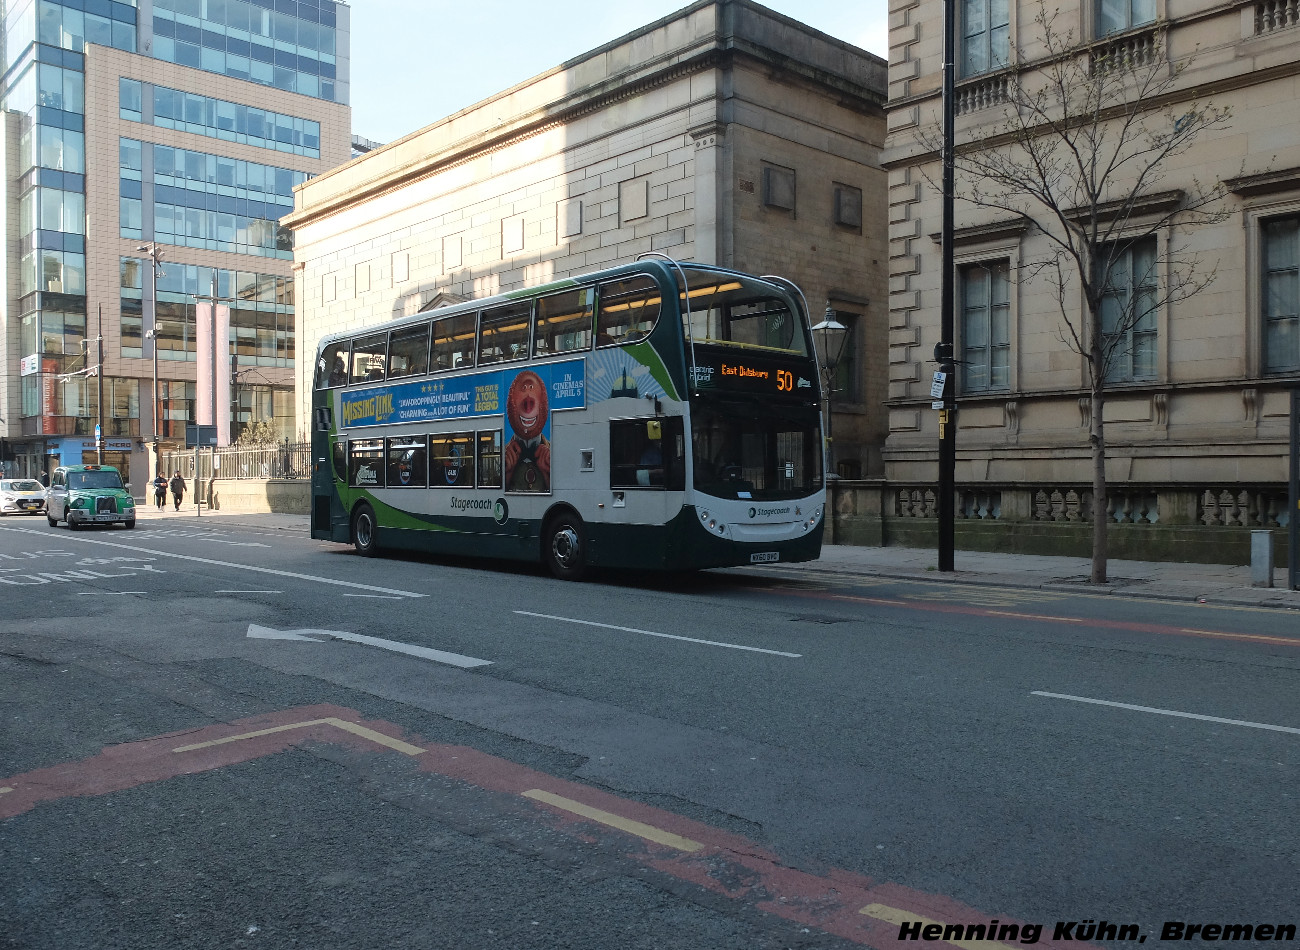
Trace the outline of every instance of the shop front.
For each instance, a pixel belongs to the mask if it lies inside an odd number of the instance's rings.
[[[130,439],[112,438],[103,440],[102,461],[93,438],[76,436],[51,439],[47,441],[49,456],[53,465],[103,464],[118,468],[124,482],[134,495],[142,497],[147,487],[147,452],[143,443]],[[143,480],[138,485],[134,484],[132,474],[133,468],[137,469]]]

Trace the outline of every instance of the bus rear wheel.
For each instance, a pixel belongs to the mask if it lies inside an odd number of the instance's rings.
[[[353,516],[352,531],[353,544],[357,553],[363,556],[372,557],[378,553],[377,537],[376,530],[377,526],[375,514],[370,505],[363,503],[356,510]]]
[[[566,513],[550,518],[543,534],[544,558],[549,569],[557,579],[575,581],[584,575],[586,567],[586,543],[582,520],[576,514]]]

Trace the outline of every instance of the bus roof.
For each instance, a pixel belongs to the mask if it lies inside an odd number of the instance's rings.
[[[677,267],[716,272],[720,274],[739,275],[758,280],[763,279],[734,269],[689,261],[670,260],[658,257],[651,257],[604,269],[555,280],[539,285],[472,299],[432,310],[427,310],[383,322],[322,335],[317,344],[317,352],[330,343],[353,338],[363,334],[377,333],[419,324],[433,317],[437,319],[524,299],[529,299],[564,289],[582,286],[631,274],[653,273],[665,282],[672,282]]]

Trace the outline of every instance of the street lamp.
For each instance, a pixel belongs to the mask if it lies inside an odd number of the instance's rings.
[[[828,299],[823,320],[811,328],[822,355],[822,368],[826,401],[826,437],[828,477],[837,477],[834,465],[832,429],[832,401],[835,390],[835,370],[841,359],[849,334],[848,328],[839,322],[835,311]]]
[[[138,246],[137,250],[146,251],[151,262],[151,287],[150,314],[152,327],[145,336],[152,341],[153,387],[153,439],[155,472],[157,471],[160,430],[160,403],[159,394],[157,336],[161,329],[161,325],[157,318],[157,281],[160,276],[165,276],[161,264],[162,253],[155,243]]]

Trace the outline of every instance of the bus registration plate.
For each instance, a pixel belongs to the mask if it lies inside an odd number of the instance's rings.
[[[751,554],[750,559],[750,563],[763,563],[778,562],[780,558],[779,552],[760,552]]]

